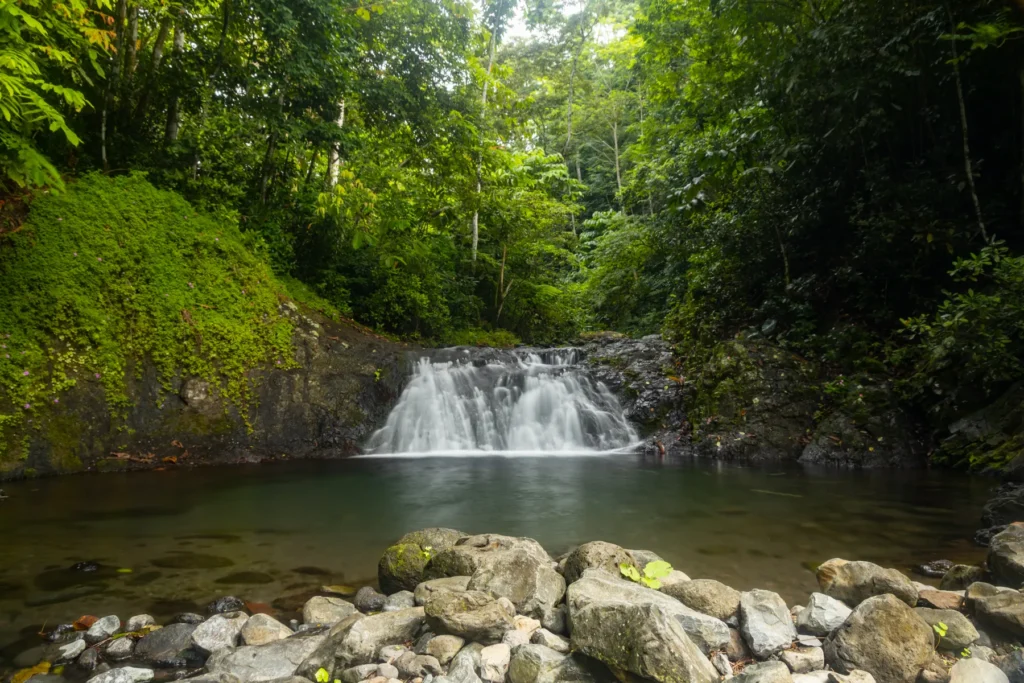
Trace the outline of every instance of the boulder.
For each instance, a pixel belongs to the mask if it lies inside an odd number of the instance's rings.
[[[940,582],[939,590],[953,591],[966,589],[970,584],[986,579],[986,573],[984,569],[978,566],[957,564],[952,567],[943,577]]]
[[[786,650],[780,653],[779,658],[790,670],[793,673],[808,673],[824,669],[825,665],[824,653],[822,648],[808,647],[802,647],[791,650]]]
[[[718,674],[699,647],[691,640],[677,616],[693,611],[670,598],[650,589],[613,578],[602,570],[591,569],[568,587],[568,603],[573,649],[616,668],[663,683],[711,683],[718,680]],[[672,602],[680,608],[673,612]],[[725,643],[729,637],[725,630]]]
[[[571,646],[569,640],[550,631],[542,628],[534,632],[531,637],[531,643],[543,646],[556,652],[563,654],[568,654],[571,650]]]
[[[196,628],[196,625],[179,623],[166,626],[148,634],[138,641],[134,654],[136,660],[147,665],[162,668],[188,668],[202,665],[204,656],[192,647],[191,635]]]
[[[407,679],[419,677],[423,677],[427,675],[440,675],[442,671],[439,661],[435,657],[428,655],[421,655],[408,651],[394,661],[394,665],[403,679]]]
[[[109,615],[97,620],[89,628],[85,634],[85,639],[88,644],[94,644],[110,638],[120,630],[121,622],[119,618],[114,615]]]
[[[722,583],[712,579],[698,579],[686,582],[674,583],[667,585],[662,585],[661,591],[677,599],[685,605],[697,611],[723,621],[726,621],[737,616],[740,603],[740,592]]]
[[[378,564],[378,579],[381,590],[388,595],[403,590],[413,590],[424,580],[427,567],[433,559],[455,544],[465,534],[456,530],[444,528],[429,528],[408,533],[387,549]]]
[[[197,649],[204,653],[209,654],[236,646],[241,632],[249,618],[244,612],[228,612],[215,615],[196,627],[192,634],[192,642]]]
[[[321,645],[326,638],[326,633],[298,633],[291,637],[259,646],[243,646],[236,649],[224,649],[212,655],[207,663],[207,671],[211,674],[226,673],[236,675],[241,683],[257,683],[294,676],[301,663]]]
[[[564,569],[565,582],[571,583],[581,578],[586,569],[601,569],[617,577],[621,576],[620,565],[625,564],[637,567],[636,562],[627,550],[619,546],[601,541],[594,541],[580,546],[571,552],[566,559]]]
[[[512,551],[522,551],[533,557],[537,563],[553,565],[553,560],[538,542],[529,538],[512,537],[495,534],[482,534],[461,538],[452,546],[435,555],[431,561],[428,573],[430,578],[437,578],[447,576],[472,576],[477,570],[500,563]]]
[[[480,661],[479,670],[481,679],[493,683],[503,683],[510,664],[511,650],[508,645],[502,643],[484,647],[480,652]]]
[[[745,640],[756,658],[764,659],[790,646],[797,636],[796,630],[786,605],[782,598],[774,592],[762,590],[754,590],[742,594],[740,602],[740,628]]]
[[[970,658],[957,661],[950,671],[949,683],[1010,683],[1009,679],[1004,672],[994,665],[975,658]]]
[[[838,558],[828,561],[819,567],[816,576],[823,593],[854,607],[870,597],[886,594],[892,594],[910,606],[917,606],[918,592],[909,578],[896,570],[883,568],[873,563],[860,561],[850,562]]]
[[[151,626],[157,624],[153,616],[146,614],[140,614],[129,618],[125,626],[125,631],[131,633],[137,632],[148,626]]]
[[[341,641],[336,651],[337,662],[345,668],[374,661],[383,646],[403,643],[413,640],[425,622],[425,614],[423,606],[409,609],[392,612],[384,612],[363,618],[353,623]]]
[[[242,641],[245,645],[261,645],[292,636],[292,630],[274,618],[266,614],[255,614],[245,622],[240,634]]]
[[[892,595],[886,594],[869,598],[857,606],[847,620],[826,639],[824,646],[826,663],[838,672],[847,674],[857,669],[867,671],[880,683],[914,683],[918,673],[934,656],[934,639],[932,629],[900,599]]]
[[[153,680],[154,676],[154,671],[150,669],[134,667],[123,667],[121,668],[116,668],[93,677],[88,680],[88,683],[142,683]]]
[[[982,582],[977,582],[968,587],[965,599],[967,606],[974,611],[976,618],[983,623],[1001,629],[1018,637],[1024,637],[1024,596],[1017,590],[996,587]]]
[[[413,592],[405,590],[393,594],[387,597],[383,606],[383,611],[395,611],[412,608],[416,606],[415,597]]]
[[[430,595],[424,607],[431,627],[471,640],[493,643],[500,640],[505,633],[514,627],[515,608],[507,598],[495,598],[489,594],[478,591],[467,591],[460,593],[437,591]]]
[[[513,649],[521,645],[529,644],[530,640],[530,634],[514,629],[506,632],[500,641]]]
[[[847,605],[836,599],[822,593],[813,593],[805,609],[798,614],[796,620],[796,625],[799,632],[817,636],[827,636],[844,622],[852,611]]]
[[[75,666],[82,671],[87,672],[91,672],[95,670],[99,664],[99,653],[94,649],[87,649],[79,656],[75,662]]]
[[[915,609],[915,613],[934,629],[939,623],[946,624],[947,635],[937,638],[937,649],[958,652],[978,640],[979,633],[967,617],[955,610],[942,610],[920,607]]]
[[[372,586],[364,586],[357,591],[353,601],[355,608],[364,613],[379,612],[383,610],[387,599],[386,596],[378,592]]]
[[[552,632],[561,635],[568,634],[567,619],[567,606],[563,603],[555,607],[549,614],[542,618],[542,626]]]
[[[467,576],[453,576],[429,580],[421,583],[415,587],[414,596],[415,605],[420,606],[424,606],[431,593],[441,590],[455,592],[464,592],[468,587],[471,577]]]
[[[519,613],[540,619],[550,614],[565,595],[566,580],[554,570],[549,559],[539,560],[536,554],[520,548],[503,552],[500,561],[486,562],[475,571],[468,585],[468,589],[488,592],[495,596],[508,598]]]
[[[614,680],[608,671],[592,660],[579,656],[568,656],[537,644],[520,646],[513,651],[507,679],[511,683],[597,683],[597,681]]]
[[[340,672],[347,664],[337,662],[336,655],[342,643],[356,623],[366,618],[361,613],[356,612],[329,629],[321,643],[302,661],[294,674],[315,681],[317,672],[322,668],[328,672],[332,681],[336,671]],[[321,634],[325,631],[323,627],[317,627],[314,632]]]
[[[742,672],[730,679],[734,683],[792,683],[792,676],[789,669],[783,662],[771,661],[752,664],[744,668]]]
[[[601,569],[590,569],[585,572],[582,578],[570,586],[576,588],[567,592],[567,601],[573,641],[575,642],[575,624],[573,614],[591,603],[608,606],[624,602],[636,604],[647,604],[656,605],[680,624],[693,643],[706,654],[717,649],[723,649],[729,641],[729,630],[724,622],[691,609],[671,597],[636,583],[616,578]]]
[[[1016,587],[1024,583],[1024,523],[1016,522],[1008,525],[1005,530],[992,537],[987,558],[987,566],[995,581]]]
[[[84,639],[79,638],[68,643],[56,645],[53,652],[50,656],[49,660],[55,665],[65,664],[75,660],[86,650],[86,644]]]
[[[457,636],[449,635],[441,635],[430,639],[426,645],[425,652],[438,660],[441,665],[446,666],[448,665],[465,644],[465,640]]]
[[[302,611],[303,623],[324,626],[333,626],[358,611],[354,605],[338,597],[314,596],[305,603]]]

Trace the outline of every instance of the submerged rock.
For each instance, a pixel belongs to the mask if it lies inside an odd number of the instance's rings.
[[[244,601],[234,596],[224,596],[210,603],[207,607],[208,614],[215,615],[230,612],[244,612],[246,608]]]

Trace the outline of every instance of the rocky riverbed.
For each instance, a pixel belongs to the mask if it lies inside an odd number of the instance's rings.
[[[647,679],[664,683],[707,683],[728,679],[741,683],[1001,683],[1024,681],[1024,596],[1016,589],[1024,580],[1024,523],[1012,523],[993,537],[985,567],[933,563],[924,569],[942,579],[938,588],[917,583],[896,570],[861,561],[829,560],[815,570],[820,589],[805,604],[789,605],[776,593],[765,590],[738,591],[712,578],[691,578],[650,551],[628,549],[596,540],[555,559],[533,539],[487,534],[470,536],[451,529],[427,529],[407,534],[386,550],[378,566],[378,587],[325,586],[293,616],[227,596],[210,603],[205,614],[181,613],[160,626],[150,615],[86,617],[41,631],[39,644],[18,655],[10,683],[145,683],[187,679],[196,683],[593,683]]]

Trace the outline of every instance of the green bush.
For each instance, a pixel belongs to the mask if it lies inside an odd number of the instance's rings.
[[[511,348],[521,343],[520,339],[510,331],[501,329],[493,330],[487,330],[479,328],[466,328],[451,334],[445,339],[445,343],[452,346],[472,346],[502,348]]]

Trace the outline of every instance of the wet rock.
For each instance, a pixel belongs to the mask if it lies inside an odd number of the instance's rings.
[[[139,631],[145,627],[155,625],[156,621],[151,615],[145,614],[141,614],[130,617],[125,626],[125,631],[131,633]]]
[[[485,647],[480,653],[480,665],[479,669],[481,679],[493,683],[499,683],[503,682],[509,667],[511,655],[511,650],[507,644],[496,644]]]
[[[786,604],[778,594],[763,590],[754,590],[742,594],[740,605],[740,629],[748,645],[755,656],[764,659],[789,646],[796,639],[797,634]]]
[[[972,657],[967,659],[962,659],[956,662],[950,671],[949,683],[1011,683],[1006,674],[994,665]]]
[[[194,613],[185,612],[176,614],[168,623],[171,624],[178,624],[197,625],[206,620],[204,616]]]
[[[870,597],[885,594],[893,594],[911,607],[916,605],[919,593],[910,580],[897,570],[883,568],[873,563],[860,561],[850,562],[836,558],[825,563],[818,568],[816,575],[822,592],[847,604],[855,606]]]
[[[919,565],[914,569],[917,573],[923,576],[934,578],[942,578],[955,564],[949,560],[941,559]]]
[[[1004,483],[994,490],[982,510],[981,521],[982,525],[988,527],[1007,525],[1024,518],[1024,484],[1016,483]]]
[[[294,676],[300,664],[321,645],[326,638],[326,634],[297,634],[291,637],[259,646],[243,646],[232,650],[228,649],[222,650],[211,656],[207,664],[207,669],[210,674],[228,673],[237,676],[241,683],[257,683]]]
[[[812,647],[810,648],[800,648],[784,651],[779,655],[779,659],[789,668],[792,673],[807,673],[819,670],[824,669],[825,663],[824,653],[822,649]]]
[[[428,528],[406,534],[386,550],[378,565],[378,579],[381,590],[388,595],[403,590],[414,590],[425,578],[425,571],[432,558],[448,549],[466,534],[456,530],[443,528]]]
[[[356,594],[353,601],[355,608],[364,613],[379,612],[383,610],[387,599],[387,597],[380,593],[370,586],[363,586]]]
[[[586,569],[601,569],[617,577],[621,576],[620,565],[624,564],[636,567],[636,562],[627,550],[619,546],[601,541],[594,541],[580,546],[571,552],[566,560],[564,570],[565,582],[571,583],[581,578]]]
[[[650,589],[613,578],[604,571],[591,569],[569,586],[567,599],[572,630],[573,649],[617,668],[663,683],[711,683],[719,678],[703,651],[692,641],[677,617],[688,613],[699,614],[670,598]],[[724,630],[724,641],[728,642],[728,629],[719,621]]]
[[[417,607],[411,609],[377,614],[360,619],[352,625],[336,650],[336,660],[346,667],[369,663],[376,660],[378,654],[384,646],[400,644],[413,640],[425,622],[424,608]]]
[[[416,606],[415,597],[413,592],[407,590],[395,593],[387,597],[383,607],[383,611],[395,611],[412,608]]]
[[[720,582],[710,579],[698,579],[662,587],[660,591],[677,599],[685,605],[697,611],[723,621],[736,617],[739,610],[741,596],[740,592]]]
[[[150,669],[134,667],[125,667],[121,668],[117,668],[90,678],[88,683],[143,683],[150,681],[154,678],[154,672]]]
[[[128,637],[122,637],[111,641],[104,651],[104,657],[111,661],[122,661],[131,657],[134,650],[135,644],[132,638]]]
[[[858,605],[848,619],[828,637],[823,648],[827,664],[840,673],[848,674],[856,669],[867,671],[880,683],[914,683],[918,673],[933,657],[934,641],[932,629],[899,598],[887,594],[869,598]]]
[[[734,683],[792,683],[792,676],[787,666],[783,662],[772,661],[752,664],[744,668],[742,672],[730,680]]]
[[[302,611],[304,623],[328,626],[333,626],[358,611],[354,605],[340,598],[334,597],[315,596],[307,601],[303,607]]]
[[[987,566],[996,581],[1017,587],[1024,583],[1024,523],[1014,523],[1007,526],[1005,530],[995,535],[990,544],[987,559]]]
[[[442,671],[439,661],[435,657],[428,655],[421,655],[410,652],[406,652],[395,661],[394,665],[404,678],[422,677],[426,675],[440,675]]]
[[[552,566],[551,560],[525,548],[514,548],[500,553],[501,557],[482,564],[473,574],[467,588],[490,593],[495,596],[509,599],[519,613],[538,618],[548,616],[565,595],[566,581]]]
[[[434,657],[444,666],[448,665],[465,644],[465,640],[457,636],[449,635],[441,635],[433,638],[428,642],[425,649],[425,653]]]
[[[489,594],[478,591],[468,591],[461,593],[439,591],[431,594],[425,606],[426,614],[432,627],[475,641],[484,642],[498,642],[505,632],[513,628],[514,606],[507,598],[496,599]]]
[[[985,571],[980,567],[969,565],[958,565],[953,566],[943,577],[939,585],[940,590],[945,590],[949,591],[962,590],[973,583],[984,580],[985,576]]]
[[[378,664],[365,664],[348,668],[341,672],[339,679],[344,683],[358,683],[361,681],[369,679],[374,676],[378,675]]]
[[[962,604],[963,600],[963,596],[956,592],[940,590],[920,590],[918,605],[935,609],[947,609],[958,610]]]
[[[464,592],[468,587],[471,577],[467,576],[453,576],[429,580],[421,583],[415,587],[414,595],[415,605],[420,606],[425,604],[430,594],[436,591],[441,590],[456,592]]]
[[[968,587],[965,600],[969,608],[973,610],[977,619],[983,623],[997,628],[1020,637],[1024,637],[1024,596],[1018,591],[1010,589],[1003,589],[981,582],[977,582]]]
[[[195,647],[208,655],[221,650],[233,648],[237,645],[242,630],[248,620],[248,616],[242,612],[227,612],[217,614],[195,628],[192,634],[192,642]]]
[[[915,613],[925,621],[929,626],[934,627],[941,623],[946,625],[947,634],[938,639],[937,645],[938,649],[958,652],[964,648],[969,646],[978,640],[979,634],[969,619],[959,612],[954,610],[942,610],[920,607],[915,609]]]
[[[79,656],[75,662],[75,666],[84,671],[91,672],[96,669],[100,662],[99,657],[99,653],[94,649],[87,649]]]
[[[192,648],[191,637],[196,625],[179,623],[169,625],[148,634],[138,641],[135,650],[135,658],[148,665],[160,668],[185,668],[202,665],[204,657]]]
[[[990,544],[993,537],[999,533],[1005,530],[1007,525],[1001,525],[997,526],[977,530],[973,536],[973,540],[976,545],[987,548]]]
[[[245,602],[238,598],[233,596],[224,596],[212,602],[207,605],[207,611],[209,615],[213,615],[231,612],[245,611]]]
[[[798,631],[817,636],[827,636],[844,622],[852,611],[847,605],[836,599],[822,593],[813,593],[805,609],[800,612],[796,619],[796,624]]]
[[[94,644],[109,638],[118,632],[121,626],[121,621],[116,615],[110,615],[99,619],[90,626],[85,635],[85,639],[88,644]]]
[[[78,639],[65,644],[55,646],[54,655],[52,660],[53,664],[65,664],[78,658],[86,650],[86,644],[84,639]]]
[[[293,634],[292,630],[282,623],[267,614],[255,614],[247,620],[241,630],[240,634],[242,641],[245,645],[262,645],[288,637]]]

